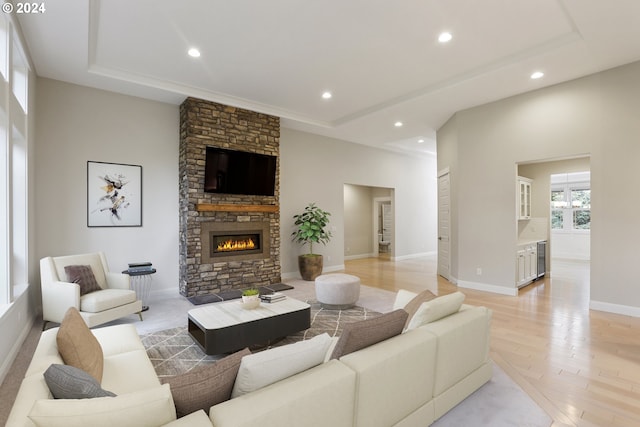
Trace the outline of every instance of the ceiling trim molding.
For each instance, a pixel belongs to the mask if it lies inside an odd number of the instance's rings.
[[[134,84],[158,89],[182,95],[206,100],[270,115],[324,128],[332,128],[336,126],[331,122],[317,120],[307,116],[274,106],[226,94],[181,84],[98,64],[97,59],[101,0],[90,0],[89,7],[88,38],[88,57],[87,72],[104,77],[123,81]]]
[[[549,52],[570,44],[579,42],[583,39],[563,0],[556,0],[570,30],[566,33],[544,42],[503,57],[441,81],[395,97],[390,98],[382,102],[330,121],[319,120],[304,114],[300,114],[290,110],[223,93],[200,88],[108,66],[98,63],[99,29],[102,0],[89,0],[88,39],[88,56],[87,71],[92,74],[107,78],[126,82],[145,87],[158,89],[183,96],[189,96],[276,116],[303,124],[331,130],[336,129],[366,117],[436,93],[440,91],[486,75],[504,68]]]
[[[440,90],[451,87],[503,68],[548,52],[559,48],[565,45],[577,42],[582,40],[582,36],[576,31],[575,30],[516,53],[506,56],[485,65],[470,70],[466,72],[442,81],[388,100],[351,114],[342,117],[332,122],[337,127],[367,116],[395,106],[404,103],[412,101],[418,98],[430,95]],[[569,23],[574,28],[571,20]]]

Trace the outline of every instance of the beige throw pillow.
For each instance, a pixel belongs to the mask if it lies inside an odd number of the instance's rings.
[[[407,311],[408,315],[407,321],[405,323],[404,328],[408,329],[410,323],[415,314],[423,303],[430,301],[437,297],[431,292],[426,290],[417,295],[413,298],[404,306],[404,310]]]
[[[246,348],[217,361],[213,364],[202,367],[180,375],[162,379],[163,384],[169,384],[174,401],[178,418],[188,415],[201,409],[208,413],[210,408],[215,405],[231,398],[231,394],[241,361],[242,357],[252,353]]]
[[[465,296],[462,292],[456,292],[451,294],[439,297],[427,302],[422,303],[409,323],[407,329],[410,330],[435,321],[457,312],[460,308],[464,300]]]
[[[323,363],[328,349],[331,343],[331,338],[326,332],[310,339],[262,351],[242,358],[241,363],[232,392],[231,397],[235,398],[267,386],[281,380],[292,376]]]
[[[101,383],[103,374],[104,358],[102,349],[98,341],[88,327],[76,308],[70,307],[67,311],[62,321],[56,337],[58,351],[65,364],[78,368],[88,373]]]

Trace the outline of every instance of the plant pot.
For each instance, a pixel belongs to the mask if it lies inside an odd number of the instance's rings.
[[[260,304],[260,296],[258,295],[251,295],[249,296],[242,296],[242,307],[246,309],[252,309],[257,308]]]
[[[298,260],[298,264],[300,273],[303,279],[307,281],[313,281],[322,273],[323,265],[323,259],[322,255],[315,254],[299,255]]]

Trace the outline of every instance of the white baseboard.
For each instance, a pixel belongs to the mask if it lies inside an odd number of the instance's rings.
[[[460,288],[464,288],[482,291],[499,294],[511,296],[518,296],[518,289],[514,287],[512,288],[487,284],[486,283],[474,282],[459,280],[456,285]]]
[[[635,317],[640,317],[640,307],[630,306],[623,305],[610,303],[599,301],[595,301],[591,300],[589,306],[591,310],[607,312],[617,314],[625,315]]]

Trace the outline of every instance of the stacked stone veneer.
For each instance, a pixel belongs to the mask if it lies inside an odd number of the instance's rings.
[[[205,154],[208,146],[279,156],[280,119],[277,117],[188,97],[180,107],[180,131],[179,176],[180,210],[179,227],[180,251],[179,292],[186,297],[216,293],[226,290],[273,284],[281,281],[280,256],[280,223],[279,212],[207,212],[197,212],[197,204],[240,205],[279,205],[279,157],[274,196],[259,196],[225,195],[204,192]],[[222,222],[268,222],[270,226],[270,256],[264,259],[240,261],[222,259],[213,263],[202,263],[201,224],[209,221]]]

